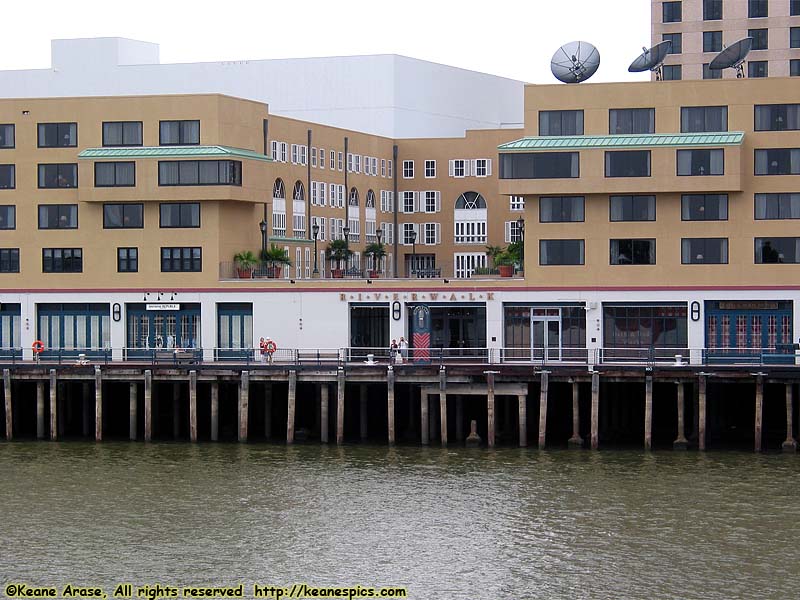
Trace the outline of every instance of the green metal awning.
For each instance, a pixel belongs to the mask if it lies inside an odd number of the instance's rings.
[[[201,158],[216,158],[220,159],[231,158],[248,159],[268,162],[272,162],[270,157],[250,150],[217,145],[211,146],[169,146],[147,147],[110,147],[86,148],[78,154],[78,159],[125,159],[148,158],[164,159]]]
[[[610,135],[590,136],[549,136],[527,137],[497,146],[500,152],[536,151],[549,150],[561,150],[565,151],[603,148],[616,149],[662,147],[700,147],[741,145],[744,137],[744,132],[712,132],[704,133]]]

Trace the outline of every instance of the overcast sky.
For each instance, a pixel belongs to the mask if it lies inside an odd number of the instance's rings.
[[[577,39],[596,44],[603,60],[594,81],[647,79],[649,74],[628,74],[627,67],[650,40],[650,0],[496,0],[492,1],[410,0],[391,2],[379,0],[312,0],[210,1],[139,0],[124,3],[117,0],[4,0],[3,9],[4,34],[0,38],[0,69],[48,68],[50,64],[50,39],[119,36],[159,43],[161,63],[390,53],[408,56],[537,83],[555,82],[549,70],[550,57],[561,44]]]

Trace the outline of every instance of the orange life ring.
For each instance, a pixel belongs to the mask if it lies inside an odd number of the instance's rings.
[[[34,354],[39,354],[44,351],[45,347],[42,341],[40,340],[36,340],[32,345],[32,349]]]
[[[269,354],[274,354],[277,350],[277,346],[274,341],[270,340],[269,339],[264,346],[264,350]]]

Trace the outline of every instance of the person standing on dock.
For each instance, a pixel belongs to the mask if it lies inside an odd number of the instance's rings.
[[[392,339],[391,342],[389,355],[390,363],[396,363],[399,351],[398,343],[397,343],[396,339]]]
[[[399,351],[403,361],[407,361],[408,357],[408,343],[402,335],[399,342]]]

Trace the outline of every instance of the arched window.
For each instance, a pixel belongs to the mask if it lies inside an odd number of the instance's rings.
[[[275,182],[273,186],[273,198],[281,198],[285,199],[285,189],[284,182],[279,177]]]
[[[485,244],[487,240],[487,204],[482,195],[472,190],[461,194],[456,201],[455,205],[454,216],[455,244]]]
[[[375,208],[375,195],[373,190],[369,189],[366,196],[365,205],[366,208]]]
[[[301,181],[298,180],[294,185],[293,194],[293,199],[299,201],[304,201],[304,187]]]
[[[355,207],[359,206],[359,195],[357,190],[354,186],[350,191],[349,199],[348,204],[350,206],[355,206]]]
[[[476,192],[470,191],[461,194],[458,198],[455,205],[455,210],[465,210],[486,209],[487,207],[486,202],[482,195]]]

